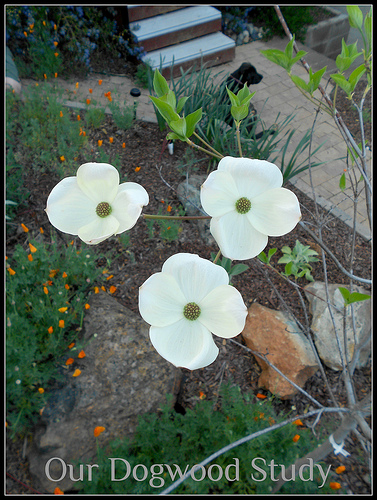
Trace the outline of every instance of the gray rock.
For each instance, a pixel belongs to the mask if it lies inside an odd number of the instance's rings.
[[[314,341],[321,359],[328,367],[334,370],[342,370],[341,357],[335,333],[334,326],[326,301],[325,283],[321,282],[315,282],[305,287],[305,293],[310,305],[310,311],[313,317],[311,327],[314,334]],[[352,358],[355,348],[359,344],[365,344],[361,350],[356,368],[365,367],[368,362],[371,352],[371,300],[365,300],[367,301],[357,302],[352,305],[354,311],[355,321],[354,323],[355,329],[354,333],[352,318],[351,306],[346,307],[346,332],[348,360],[350,362]],[[329,284],[329,298],[331,305],[331,310],[339,340],[342,356],[345,361],[345,347],[343,327],[343,307],[344,303],[342,295],[338,289],[340,286],[347,288],[345,285],[335,284]],[[354,286],[353,291],[366,294],[369,292],[358,286]]]
[[[200,199],[200,192],[201,186],[207,178],[207,175],[191,175],[190,177],[179,184],[177,189],[177,193],[180,200],[186,211],[186,215],[206,215],[202,207]],[[194,223],[198,225],[201,238],[207,246],[218,246],[210,233],[210,219],[206,220],[203,220],[199,220]]]
[[[68,474],[60,481],[56,482],[49,480],[45,473],[45,463],[52,458],[58,458],[50,463],[50,475],[54,480],[62,476],[61,458],[66,464],[73,464],[79,459],[86,464],[95,463],[96,451],[96,439],[93,434],[96,426],[103,426],[106,430],[97,438],[102,446],[116,438],[132,437],[136,429],[138,416],[148,412],[155,412],[161,405],[166,403],[166,394],[177,395],[181,378],[181,371],[163,359],[155,350],[149,340],[149,326],[136,314],[129,310],[108,294],[101,292],[91,296],[89,302],[91,306],[85,316],[84,325],[84,349],[86,356],[80,360],[77,355],[79,351],[69,353],[62,362],[63,379],[52,395],[42,414],[41,421],[34,435],[31,449],[28,455],[30,470],[40,490],[51,493],[57,486],[65,491],[77,488],[77,483],[71,480]],[[75,359],[75,363],[67,368],[64,361],[70,356]],[[78,377],[72,376],[76,367],[82,371]],[[78,477],[78,467],[74,467],[74,477]]]

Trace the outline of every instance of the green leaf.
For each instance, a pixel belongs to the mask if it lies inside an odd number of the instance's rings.
[[[234,106],[239,106],[240,104],[240,102],[237,96],[230,90],[226,87],[227,92],[229,97],[231,101],[231,105]]]
[[[180,98],[177,105],[177,110],[176,108],[177,113],[180,113],[189,97],[185,97],[185,96],[181,98]]]
[[[151,99],[158,110],[167,122],[169,123],[172,121],[178,120],[180,118],[179,116],[169,104],[160,98],[157,98],[153,96],[150,96],[150,100]]]
[[[292,256],[290,255],[286,255],[282,256],[278,261],[278,264],[283,264],[288,263],[292,261]]]
[[[273,255],[276,253],[277,249],[278,248],[271,248],[270,250],[269,248],[268,255],[268,261],[270,261]]]
[[[231,106],[231,112],[232,116],[237,122],[242,120],[246,118],[248,115],[249,111],[248,106],[244,105],[240,106]]]
[[[309,89],[307,83],[300,77],[296,75],[292,75],[291,73],[290,77],[293,82],[298,87],[304,90],[305,91],[309,91]]]
[[[341,176],[339,183],[339,186],[342,191],[346,188],[346,177],[344,172]]]
[[[366,16],[364,22],[364,27],[367,39],[367,56],[368,56],[372,46],[372,6],[370,10],[370,11]]]
[[[352,90],[353,92],[358,82],[364,73],[365,73],[366,69],[364,64],[362,64],[352,72],[348,79],[348,80],[352,87]]]
[[[185,118],[179,117],[179,119],[177,120],[170,121],[169,126],[173,131],[175,133],[182,139],[180,140],[186,140],[187,136],[186,135],[186,120]]]
[[[244,264],[236,264],[236,265],[232,267],[230,273],[228,273],[232,276],[238,275],[244,272],[249,269],[249,266],[248,266]]]
[[[268,264],[268,259],[264,251],[262,251],[258,256],[258,257],[263,263]]]
[[[190,137],[193,133],[197,124],[202,118],[202,108],[199,108],[199,109],[190,114],[186,117],[186,137]]]
[[[363,16],[362,12],[358,6],[354,5],[347,5],[346,7],[349,18],[349,22],[351,27],[357,28],[358,30],[362,32],[363,20]]]
[[[291,261],[287,263],[285,267],[285,274],[288,276],[294,273],[292,272],[294,263]]]
[[[337,84],[345,91],[349,98],[352,92],[352,88],[351,85],[343,75],[337,74],[332,74],[330,75],[336,84]]]
[[[285,246],[283,246],[281,250],[284,254],[285,253],[291,254],[292,252],[290,248],[291,247]]]
[[[153,82],[153,86],[156,93],[158,97],[162,97],[164,95],[168,93],[169,89],[166,79],[162,76],[158,70],[155,70]]]
[[[347,306],[352,303],[358,302],[366,300],[368,300],[372,297],[370,295],[357,292],[353,292],[351,293],[348,289],[343,287],[339,287],[338,289],[341,293],[343,297],[345,305],[346,306]]]

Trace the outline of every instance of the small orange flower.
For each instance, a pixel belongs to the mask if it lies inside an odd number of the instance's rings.
[[[68,366],[69,365],[73,364],[74,360],[73,358],[68,358],[65,364]]]
[[[61,157],[60,155],[60,159],[63,163],[65,160],[65,158],[63,154]]]
[[[80,375],[81,374],[81,370],[77,369],[76,369],[73,374],[73,377],[76,377]]]
[[[79,88],[79,82],[76,82],[75,87],[78,88]]]
[[[60,328],[64,328],[65,324],[64,320],[59,320],[59,326]]]
[[[98,79],[98,84],[101,85],[102,85],[103,80],[101,78],[99,81]]]
[[[54,76],[56,79],[58,75],[59,74],[55,72],[54,75]]]
[[[24,36],[27,37],[28,35],[26,31],[24,31]]]
[[[32,262],[33,260],[33,258],[31,254],[27,254],[29,255],[27,256],[29,261]]]
[[[48,333],[51,334],[53,333],[53,328],[51,325],[48,329]]]
[[[295,441],[295,443],[300,439],[300,435],[296,434],[293,438],[294,439],[292,439],[294,443]]]
[[[47,75],[45,74],[43,75],[45,79],[47,79]]]
[[[68,284],[65,284],[64,287],[66,290],[69,290],[70,288]]]
[[[111,285],[109,290],[110,294],[116,293],[115,292],[117,289],[118,288],[113,285]]]
[[[102,289],[105,293],[106,292],[106,288],[103,286],[101,286],[101,291]]]
[[[89,105],[91,101],[88,97],[86,100],[86,104]]]
[[[38,387],[38,392],[42,394],[44,393],[44,389],[40,387],[39,389]]]
[[[58,272],[60,270],[58,269],[50,269],[49,277],[52,278],[54,278]]]
[[[140,165],[139,167],[137,167],[135,168],[135,172],[139,172],[141,169]]]
[[[99,293],[99,288],[96,286],[94,289],[94,293],[97,294]]]
[[[55,57],[58,57],[59,54],[56,52],[54,54]]]
[[[73,342],[67,347],[70,349],[72,349],[74,347],[75,343]]]
[[[81,116],[79,115],[77,115],[77,120],[80,121],[81,120]]]
[[[63,117],[63,113],[64,112],[60,111],[60,117]]]
[[[49,292],[47,287],[45,285],[43,288],[44,293],[47,295]]]
[[[342,465],[338,467],[335,470],[335,472],[338,474],[340,474],[346,470],[344,469],[346,469],[344,465]]]
[[[171,226],[169,226],[168,225],[167,230],[170,230],[171,228]]]
[[[111,280],[109,279],[113,278],[113,275],[111,275],[107,277],[106,280]]]
[[[98,140],[98,146],[101,147],[103,142],[103,140]]]
[[[43,26],[46,26],[46,22],[44,21],[42,21]]]
[[[124,143],[122,143],[122,148],[125,148],[126,146],[126,144]]]
[[[59,312],[64,313],[66,311],[67,311],[68,308],[66,307],[62,307],[58,309]]]
[[[90,309],[90,305],[89,304],[85,304],[85,306],[84,306],[86,310]]]
[[[112,144],[114,140],[113,137],[110,137],[109,140],[110,143]]]
[[[171,212],[172,208],[171,205],[168,205],[167,208],[167,212]]]
[[[341,488],[341,487],[340,483],[336,482],[330,482],[329,485],[330,488],[334,490],[337,490]]]
[[[97,426],[96,428],[95,426],[94,433],[94,437],[98,437],[101,433],[105,431],[105,428],[101,426]]]
[[[199,398],[202,400],[206,398],[206,396],[204,392],[200,391],[199,394]]]
[[[300,419],[298,419],[294,421],[293,424],[297,425],[298,426],[302,426],[304,425]]]
[[[41,234],[44,234],[44,231],[42,227],[39,228]]]
[[[67,277],[67,273],[65,272],[63,272],[62,277],[65,278]]]
[[[56,48],[58,44],[58,43],[59,42],[55,41],[53,43]]]
[[[54,24],[54,30],[57,30],[57,26],[58,25]]]
[[[13,269],[9,267],[8,270],[10,275],[15,275],[16,273]]]
[[[21,226],[25,233],[26,231],[26,234],[29,230],[22,222],[21,225]]]
[[[36,247],[35,247],[30,243],[29,242],[29,247],[31,252],[34,253],[37,251]]]
[[[85,353],[82,349],[78,355],[78,358],[82,359],[83,358],[87,355]]]
[[[57,495],[62,495],[65,493],[58,487],[57,486],[54,490],[54,494]]]
[[[257,396],[256,397],[260,399],[264,399],[268,397],[267,396],[263,394],[259,393],[255,395]]]
[[[109,102],[112,102],[112,98],[110,94],[108,97]]]
[[[93,91],[90,87],[89,90],[89,92],[91,95]]]

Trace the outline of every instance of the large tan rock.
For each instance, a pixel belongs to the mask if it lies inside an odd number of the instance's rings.
[[[293,320],[287,317],[283,312],[269,309],[255,302],[249,309],[244,330],[242,334],[246,344],[250,349],[263,355],[286,376],[301,388],[305,383],[319,368],[309,342]],[[282,399],[290,399],[299,391],[280,375],[262,359],[258,356],[254,357],[263,370],[258,382],[259,387],[265,388]]]

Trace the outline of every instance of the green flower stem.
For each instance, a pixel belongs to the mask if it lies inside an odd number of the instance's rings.
[[[240,127],[241,121],[237,121],[236,124],[236,128],[237,140],[238,144],[239,152],[241,158],[243,157],[241,145],[240,131]]]
[[[221,255],[221,250],[219,250],[213,262],[215,265],[216,263],[219,259]]]
[[[157,215],[149,214],[142,214],[143,219],[155,219],[176,220],[194,220],[209,219],[212,217],[208,216],[179,216],[161,215],[155,214]]]
[[[192,147],[207,154],[215,157],[222,160],[223,156],[219,154],[221,153],[214,153],[205,149],[198,145],[194,143],[189,139],[187,139],[187,143]]]
[[[222,155],[203,139],[194,131],[193,134],[196,137],[211,150],[217,155],[218,155],[223,158],[223,155]]]

